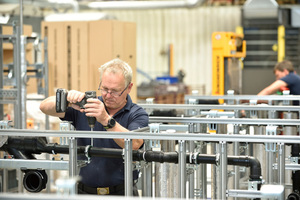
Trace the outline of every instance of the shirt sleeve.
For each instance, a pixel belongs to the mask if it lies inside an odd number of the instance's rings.
[[[145,110],[143,108],[139,107],[135,112],[132,112],[132,114],[128,122],[129,122],[127,130],[128,129],[132,131],[132,130],[141,129],[139,128],[147,127],[149,123],[149,117]]]

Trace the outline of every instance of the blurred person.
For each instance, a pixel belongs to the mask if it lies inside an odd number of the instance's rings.
[[[288,90],[290,91],[290,94],[295,95],[300,95],[300,76],[296,74],[292,62],[286,60],[276,64],[273,70],[274,73],[277,80],[259,92],[257,95],[270,95],[276,93],[277,91]],[[295,105],[299,105],[299,101],[294,101],[293,104]]]

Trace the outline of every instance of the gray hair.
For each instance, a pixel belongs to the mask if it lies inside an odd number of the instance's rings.
[[[130,82],[131,84],[133,73],[131,67],[127,63],[122,60],[118,58],[117,58],[108,62],[103,65],[98,69],[100,73],[100,83],[102,80],[102,76],[105,71],[107,71],[115,74],[119,73],[123,74],[123,75],[125,79],[125,88]]]

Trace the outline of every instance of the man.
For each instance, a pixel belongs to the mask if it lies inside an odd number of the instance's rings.
[[[99,89],[102,96],[97,98],[88,98],[84,110],[74,103],[81,101],[84,97],[85,93],[73,90],[68,92],[67,99],[69,106],[65,113],[56,113],[55,106],[55,95],[44,100],[40,106],[41,111],[46,114],[59,117],[63,120],[71,121],[76,130],[91,130],[88,124],[87,117],[96,117],[95,131],[109,131],[126,132],[148,126],[148,115],[144,109],[133,103],[129,95],[133,85],[132,80],[132,68],[126,63],[119,59],[115,59],[99,67],[100,75],[100,80]],[[90,163],[86,166],[80,169],[81,182],[78,185],[78,193],[83,194],[99,194],[124,195],[124,166],[123,159],[118,159],[98,157],[92,157]],[[124,139],[93,139],[93,146],[97,147],[112,148],[124,148]],[[143,139],[136,139],[132,141],[133,149],[139,149],[143,144]],[[78,141],[78,145],[91,145],[91,139],[81,138]],[[138,173],[134,170],[134,180],[138,178]],[[132,194],[137,195],[137,190],[135,186]]]
[[[274,93],[286,87],[290,90],[290,94],[296,95],[300,95],[300,76],[295,73],[293,65],[291,62],[286,60],[281,62],[277,63],[274,68],[274,72],[276,79],[277,80],[257,94],[260,95],[269,95]]]

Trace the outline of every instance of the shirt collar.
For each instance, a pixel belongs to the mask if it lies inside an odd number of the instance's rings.
[[[130,95],[127,94],[127,101],[126,105],[115,114],[116,115],[124,111],[125,110],[130,110],[132,102],[132,100],[130,96]],[[103,99],[101,95],[99,98],[99,100],[103,102]]]

